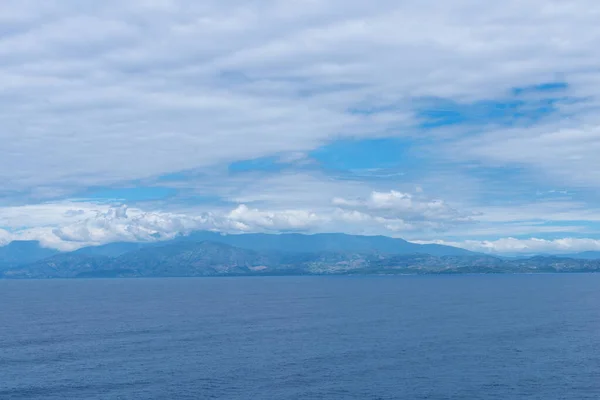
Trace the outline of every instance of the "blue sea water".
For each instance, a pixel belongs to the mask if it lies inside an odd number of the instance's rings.
[[[600,399],[600,275],[547,275],[355,277],[317,277],[0,281],[0,399],[465,399]]]

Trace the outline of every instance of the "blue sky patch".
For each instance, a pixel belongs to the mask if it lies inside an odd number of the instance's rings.
[[[381,138],[383,139],[345,140],[339,140],[319,148],[309,153],[309,156],[315,160],[325,169],[346,170],[351,170],[400,167],[414,168],[424,162],[413,150],[413,142],[407,139],[389,138]]]
[[[512,94],[516,96],[525,94],[536,93],[554,93],[568,90],[569,85],[565,82],[548,82],[545,83],[515,88],[512,90]]]
[[[423,99],[416,111],[418,118],[422,121],[421,128],[435,128],[445,126],[462,124],[467,125],[492,124],[509,125],[519,122],[535,122],[555,112],[557,108],[558,103],[575,101],[575,99],[565,96],[564,92],[569,88],[565,83],[555,82],[512,89],[507,97],[503,98],[486,100],[469,103],[462,103],[447,99],[439,98]],[[538,97],[528,97],[524,95],[536,94]]]

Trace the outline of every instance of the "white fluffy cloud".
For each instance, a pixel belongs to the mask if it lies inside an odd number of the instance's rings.
[[[267,211],[263,211],[256,209],[251,209],[245,205],[240,205],[226,215],[225,219],[231,227],[241,231],[250,232],[259,230],[268,232],[291,231],[305,231],[316,228],[326,222],[325,218],[313,212],[302,210]]]
[[[85,244],[98,244],[119,241],[151,241],[171,238],[178,233],[186,233],[194,229],[198,229],[208,222],[201,217],[189,217],[172,214],[149,212],[142,212],[138,210],[129,211],[125,205],[120,207],[113,207],[104,212],[98,212],[93,217],[80,220],[65,226],[58,227],[52,230],[53,235],[65,242],[79,242]]]
[[[79,247],[121,241],[131,242],[165,240],[197,230],[212,230],[224,232],[304,232],[308,233],[323,232],[343,232],[357,234],[384,234],[396,236],[432,230],[439,231],[451,226],[465,222],[466,218],[440,200],[429,200],[421,193],[416,196],[406,193],[392,192],[374,192],[365,199],[350,200],[334,199],[325,207],[276,209],[240,204],[230,209],[224,208],[208,210],[186,210],[186,212],[144,211],[136,207],[118,206],[88,202],[63,202],[38,205],[0,208],[0,225],[12,228],[10,232],[0,231],[0,240],[4,243],[10,240],[39,240],[46,246],[67,250]]]
[[[176,212],[145,211],[135,207],[117,206],[87,202],[66,202],[33,206],[0,208],[0,223],[10,225],[8,230],[0,228],[0,246],[14,240],[38,240],[45,246],[67,251],[82,247],[119,241],[136,242],[165,240],[197,230],[209,230],[232,233],[265,232],[269,233],[286,232],[316,233],[321,232],[340,232],[371,235],[378,234],[407,238],[417,238],[429,230],[435,238],[446,233],[454,235],[464,229],[471,236],[533,231],[558,233],[576,229],[568,226],[540,226],[530,223],[505,228],[492,225],[478,226],[477,216],[466,217],[443,202],[422,197],[422,193],[412,194],[392,191],[388,192],[374,192],[368,196],[352,200],[337,198],[332,201],[333,207],[311,210],[298,208],[273,210],[257,208],[241,204],[231,209],[180,213]],[[502,254],[571,253],[590,250],[600,250],[600,240],[588,238],[568,238],[548,240],[538,238],[522,239],[507,237],[493,240],[427,240],[413,240],[420,243],[437,243],[460,247],[479,252]],[[31,225],[26,227],[16,224],[25,216]]]
[[[430,199],[420,193],[415,194],[393,191],[385,192],[374,191],[366,198],[351,199],[337,198],[333,198],[333,204],[341,208],[359,210],[385,218],[397,218],[409,223],[443,227],[446,224],[456,224],[464,222],[473,222],[472,217],[453,208],[442,200],[438,199]]]
[[[0,246],[2,246],[10,242],[11,240],[11,235],[8,231],[1,229],[0,230]]]

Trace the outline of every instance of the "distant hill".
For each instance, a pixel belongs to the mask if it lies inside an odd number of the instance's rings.
[[[74,252],[74,254],[92,256],[117,257],[126,253],[141,249],[151,244],[148,243],[116,242],[103,245],[86,247],[80,249]]]
[[[14,241],[0,248],[0,269],[7,268],[7,267],[32,262],[46,258],[59,253],[57,250],[42,247],[38,241]]]
[[[402,239],[393,238],[382,236],[367,236],[351,235],[335,233],[306,235],[302,234],[231,234],[225,235],[213,232],[201,231],[174,239],[178,241],[190,241],[194,242],[207,241],[222,243],[241,248],[258,251],[274,251],[303,253],[312,252],[350,252],[396,254],[406,254],[423,253],[438,256],[469,255],[477,254],[470,251],[455,247],[433,244],[420,244],[412,243]]]
[[[473,255],[478,254],[464,249],[448,246],[433,244],[417,244],[401,239],[379,236],[365,236],[341,234],[316,234],[312,235],[298,234],[223,234],[207,231],[199,231],[186,236],[181,236],[169,241],[137,243],[119,242],[81,248],[73,253],[81,255],[115,257],[147,247],[164,245],[179,242],[209,242],[225,244],[243,249],[258,251],[274,251],[294,253],[329,252],[349,252],[395,254],[409,254],[420,253],[441,256]],[[13,242],[7,246],[0,248],[0,264],[4,263],[13,265],[31,262],[60,253],[55,250],[42,248],[38,242]]]
[[[4,272],[4,278],[66,278],[89,277],[174,277],[197,276],[232,275],[242,275],[264,270],[265,264],[270,265],[273,270],[277,269],[282,258],[279,254],[264,254],[219,243],[207,242],[171,242],[165,244],[145,247],[123,254],[117,257],[108,257],[101,255],[91,256],[77,252],[60,254],[28,264],[22,265]]]
[[[563,257],[579,259],[598,260],[600,259],[600,251],[586,251],[588,252],[583,252],[571,254],[567,254],[562,256]]]
[[[212,232],[200,231],[168,241],[147,243],[116,243],[84,248],[68,254],[44,248],[36,241],[17,241],[0,248],[0,277],[7,278],[163,277],[266,275],[375,274],[448,274],[473,273],[564,272],[600,272],[600,252],[580,253],[571,257],[561,256],[544,256],[512,258],[491,256],[444,245],[420,245],[403,240],[380,236],[361,236],[341,234],[252,234],[224,235]]]
[[[31,278],[158,277],[252,276],[269,275],[331,275],[354,274],[435,274],[553,272],[600,272],[600,260],[588,260],[553,257],[535,257],[528,259],[502,259],[486,255],[469,255],[437,256],[429,254],[388,254],[372,252],[367,253],[343,251],[295,252],[261,251],[250,250],[214,242],[193,242],[188,240],[167,242],[161,245],[148,246],[114,257],[73,253],[63,253],[41,260],[0,271],[0,277],[16,279]]]
[[[222,274],[245,274],[251,271],[251,267],[259,266],[270,262],[270,257],[253,251],[234,247],[220,243],[208,242],[172,242],[163,245],[148,247],[122,255],[113,262],[115,268],[128,268],[143,276],[206,276]]]
[[[81,275],[98,271],[104,271],[111,268],[110,267],[112,261],[109,257],[80,255],[72,253],[62,253],[28,264],[18,266],[8,270],[4,271],[4,278],[73,278]]]
[[[544,253],[538,254],[534,253],[530,254],[524,254],[502,255],[497,256],[501,258],[512,259],[528,259],[536,257],[561,258],[579,259],[588,260],[600,260],[600,251],[588,251],[586,252],[573,253],[559,254],[552,254]]]

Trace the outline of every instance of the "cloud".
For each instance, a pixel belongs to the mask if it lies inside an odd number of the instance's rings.
[[[588,251],[600,251],[600,240],[588,238],[563,238],[550,240],[537,238],[520,239],[509,237],[491,241],[478,241],[470,240],[459,242],[435,241],[435,243],[461,247],[472,251],[499,254],[561,254],[574,253]]]
[[[422,192],[418,196],[394,191],[385,193],[374,191],[366,199],[345,200],[337,197],[322,203],[307,204],[303,207],[280,208],[269,208],[270,201],[252,201],[256,206],[240,203],[231,208],[225,206],[188,209],[177,211],[145,210],[135,207],[85,201],[50,203],[37,205],[0,208],[0,224],[11,228],[10,232],[0,232],[0,240],[38,240],[45,246],[68,250],[80,247],[120,241],[135,242],[166,240],[198,230],[210,230],[229,233],[260,232],[274,233],[285,232],[344,232],[354,234],[384,234],[395,236],[427,231],[442,231],[449,227],[469,220],[440,200],[428,200]],[[277,197],[274,204],[286,204]]]
[[[48,203],[38,205],[11,207],[0,207],[0,225],[7,227],[9,231],[0,231],[0,241],[5,243],[14,240],[38,240],[45,246],[68,250],[88,245],[95,245],[118,241],[141,241],[169,239],[179,232],[185,232],[202,227],[202,218],[189,217],[175,214],[156,212],[145,212],[139,209],[87,202],[66,202]]]
[[[249,208],[245,205],[241,205],[236,208],[227,214],[226,219],[231,226],[241,231],[257,231],[257,230],[269,232],[294,231],[306,231],[312,228],[313,229],[324,223],[325,219],[313,212],[302,210],[289,210],[276,212],[264,211]]]
[[[198,213],[194,215],[142,210],[125,206],[113,206],[97,205],[97,210],[79,209],[72,213],[67,212],[56,221],[61,226],[37,226],[9,231],[0,229],[0,246],[14,240],[39,240],[44,246],[69,251],[82,247],[119,241],[142,242],[166,240],[198,230],[208,230],[231,233],[264,232],[268,233],[289,232],[315,233],[322,232],[344,232],[352,234],[382,234],[399,237],[413,234],[422,235],[428,228],[440,233],[440,222],[417,219],[377,215],[378,207],[385,205],[386,209],[390,204],[386,196],[385,202],[374,201],[374,213],[348,208],[349,204],[330,210],[315,211],[296,209],[271,211],[240,205],[228,211]],[[523,239],[508,237],[491,240],[465,240],[461,241],[445,240],[413,240],[418,243],[436,243],[465,248],[473,251],[497,254],[534,254],[545,253],[558,254],[600,249],[600,240],[591,238]],[[562,231],[554,227],[536,227],[541,231]],[[370,199],[381,199],[381,194],[373,194]],[[534,226],[526,226],[524,232],[535,230]],[[407,205],[403,203],[401,210],[406,216]],[[519,227],[513,227],[507,231],[519,231]],[[59,204],[57,209],[62,209],[66,204]],[[398,194],[392,194],[393,198],[402,197]],[[415,211],[409,208],[409,217]],[[419,204],[415,209],[423,211]],[[489,233],[502,231],[491,229]],[[52,208],[52,204],[45,207]]]
[[[434,1],[336,0],[295,2],[271,0],[257,2],[168,0],[26,2],[5,0],[0,17],[0,182],[0,242],[8,237],[39,237],[56,247],[71,243],[98,243],[113,240],[150,240],[193,228],[249,231],[318,230],[405,235],[418,239],[447,238],[453,232],[462,237],[553,233],[598,235],[597,191],[600,180],[600,96],[598,3],[591,0],[560,1],[556,0],[507,1],[500,4],[470,0]],[[310,156],[314,150],[336,141],[399,137],[410,157],[399,168],[341,173],[326,168]],[[152,185],[167,175],[183,177],[168,184],[177,189],[169,202],[133,203],[124,214],[91,200],[72,201],[91,187],[132,187],[144,182]],[[270,157],[291,165],[271,174],[251,173],[201,175],[206,171],[226,171],[230,163]],[[559,187],[564,201],[533,201],[535,195]],[[539,221],[560,222],[562,226],[540,226]],[[216,198],[211,204],[202,204],[202,196]],[[384,161],[373,156],[373,165]]]
[[[600,208],[593,204],[589,204],[583,201],[565,200],[532,201],[528,199],[525,201],[516,201],[499,204],[476,207],[476,212],[479,214],[478,219],[483,222],[501,224],[520,222],[541,223],[539,222],[552,223],[587,222],[588,224],[600,222]]]
[[[334,198],[332,203],[340,208],[361,210],[378,215],[385,218],[400,218],[405,221],[415,223],[419,222],[432,225],[439,224],[440,227],[447,223],[454,224],[466,222],[473,222],[472,217],[466,213],[462,213],[446,204],[443,200],[435,199],[429,199],[423,195],[422,189],[415,194],[404,193],[393,190],[388,192],[383,192],[373,191],[368,198],[359,199],[354,199]]]
[[[82,202],[62,201],[58,202],[16,206],[0,207],[0,226],[7,228],[12,231],[24,228],[44,226],[55,226],[67,224],[79,218],[84,218],[94,216],[100,210],[109,210],[110,204],[102,205],[89,202]]]
[[[3,229],[0,229],[0,246],[3,246],[7,244],[11,241],[11,236],[9,232]]]
[[[484,165],[501,166],[520,166],[531,169],[548,182],[556,182],[573,187],[597,187],[600,180],[600,161],[597,156],[600,152],[600,119],[587,121],[570,118],[565,121],[554,121],[530,127],[506,129],[495,129],[481,135],[464,139],[453,144],[449,150],[455,157],[459,155],[461,161],[472,160]],[[561,193],[568,194],[567,190]]]
[[[178,211],[145,210],[136,206],[115,205],[85,201],[50,203],[30,206],[0,207],[0,224],[6,228],[0,230],[0,246],[14,240],[38,240],[45,246],[67,251],[82,247],[120,241],[141,242],[166,240],[198,230],[208,230],[231,233],[263,232],[267,233],[294,232],[310,233],[333,232],[400,237],[419,242],[436,242],[466,248],[470,250],[500,254],[561,253],[596,249],[600,241],[583,235],[594,235],[592,227],[587,229],[559,216],[556,224],[529,219],[518,220],[527,215],[529,208],[517,209],[515,214],[502,216],[502,209],[491,209],[481,214],[456,210],[442,200],[429,198],[422,190],[412,193],[392,191],[373,191],[369,194],[350,197],[330,197],[328,202],[317,202],[314,208],[308,203],[303,207],[282,208],[280,197],[274,202],[281,207],[269,208],[269,201],[255,201],[253,206],[242,203],[233,206],[188,208]],[[556,236],[556,239],[526,239],[497,237],[506,234],[528,235],[532,232]],[[488,240],[454,239],[458,237],[494,237]],[[578,238],[569,238],[568,233],[578,233]],[[543,213],[544,205],[540,203],[539,207]],[[572,217],[578,216],[576,209]]]
[[[465,0],[456,0],[431,8],[432,2],[352,1],[285,2],[273,0],[249,4],[236,1],[148,1],[83,3],[74,1],[44,3],[9,0],[3,3],[2,26],[6,26],[0,45],[0,84],[6,89],[0,104],[1,137],[0,177],[6,190],[26,191],[40,185],[80,188],[95,184],[108,184],[286,152],[304,152],[336,138],[420,135],[413,107],[416,100],[432,97],[469,101],[499,97],[513,88],[549,81],[562,73],[576,93],[596,97],[599,78],[592,68],[598,57],[595,44],[600,29],[593,16],[598,4],[590,0],[580,0],[568,3],[546,0],[504,2],[502,6]],[[586,132],[587,126],[579,124],[574,129]],[[351,112],[357,109],[368,109],[376,112]],[[592,132],[598,121],[594,119],[589,126]]]

